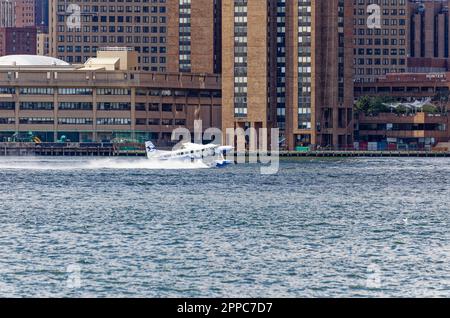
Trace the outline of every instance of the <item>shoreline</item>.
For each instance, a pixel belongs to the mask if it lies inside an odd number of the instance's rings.
[[[14,143],[2,143],[0,146],[0,157],[35,156],[66,157],[145,157],[145,150],[136,148],[121,148],[109,143],[78,144],[72,143],[60,144],[56,143],[46,144]],[[279,151],[279,158],[336,158],[379,157],[396,157],[443,158],[450,157],[450,151],[410,151],[404,150],[398,151],[367,151],[339,150],[323,150],[319,151],[306,151],[302,152],[290,151]],[[259,154],[253,153],[245,153],[245,157],[250,157],[259,156]],[[234,154],[236,159],[238,154]]]

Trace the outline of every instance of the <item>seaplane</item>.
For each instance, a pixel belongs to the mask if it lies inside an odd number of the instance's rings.
[[[224,154],[225,154],[233,150],[234,148],[230,146],[222,146],[214,144],[200,145],[202,144],[191,143],[187,142],[182,144],[178,149],[171,151],[166,151],[158,150],[150,140],[145,143],[147,157],[149,160],[170,161],[177,161],[202,162],[210,167],[224,167],[233,163],[233,161],[225,159]]]

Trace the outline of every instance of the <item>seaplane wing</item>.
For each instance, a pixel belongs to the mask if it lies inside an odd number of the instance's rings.
[[[157,160],[189,160],[193,161],[198,160],[203,160],[206,158],[211,158],[217,155],[217,158],[214,162],[218,165],[225,165],[231,163],[223,158],[223,153],[233,150],[233,147],[227,146],[222,146],[214,144],[209,144],[205,145],[192,143],[186,143],[182,144],[180,148],[172,151],[163,151],[157,150],[153,143],[149,140],[145,145],[148,159]]]

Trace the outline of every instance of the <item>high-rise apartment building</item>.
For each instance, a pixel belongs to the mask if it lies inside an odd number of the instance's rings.
[[[411,19],[410,40],[410,56],[414,58],[449,58],[449,35],[450,31],[449,18],[449,0],[418,1],[409,1],[409,10]]]
[[[15,25],[15,5],[14,1],[10,0],[0,0],[0,27],[14,27]]]
[[[408,0],[354,0],[354,64],[355,80],[358,82],[373,82],[378,78],[388,73],[402,73],[407,71],[407,64],[409,40],[409,25]]]
[[[378,78],[389,73],[403,73],[409,70],[427,70],[439,69],[435,66],[447,64],[445,60],[450,58],[450,39],[449,0],[354,0],[354,27],[355,81],[360,82],[374,82]],[[379,17],[379,24],[375,24],[377,13]]]
[[[36,32],[34,14],[35,0],[0,0],[0,56],[11,54],[36,54]]]
[[[34,27],[36,23],[35,20],[35,0],[14,0],[15,4],[15,27],[21,28],[24,27]],[[36,0],[39,1],[43,1],[41,0]]]
[[[313,1],[307,0],[231,0],[222,2],[223,48],[222,112],[223,128],[280,128],[288,150],[299,146],[344,147],[352,143],[353,135],[353,97],[352,0]]]
[[[0,27],[35,27],[35,0],[0,0]]]
[[[168,42],[170,46],[168,48],[168,71],[173,72],[214,73],[219,73],[220,55],[220,44],[215,37],[220,29],[220,18],[219,11],[221,0],[168,0]]]
[[[80,1],[50,0],[50,55],[72,63],[83,63],[89,58],[94,56],[99,48],[115,46],[122,47],[133,47],[139,54],[139,65],[141,70],[147,70],[157,72],[178,72],[211,73],[218,69],[217,56],[214,51],[219,52],[221,48],[214,45],[214,29],[218,22],[213,18],[220,0],[139,0],[104,2],[93,0]]]

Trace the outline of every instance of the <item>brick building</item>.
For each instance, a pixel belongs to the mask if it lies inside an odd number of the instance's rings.
[[[354,28],[353,32],[354,36],[353,40],[354,46],[354,73],[356,82],[366,82],[375,81],[375,79],[388,73],[401,73],[407,71],[407,65],[409,38],[409,19],[408,0],[387,1],[359,0],[354,2]],[[373,6],[375,3],[379,8],[379,12]],[[379,13],[379,21],[374,20]]]
[[[0,28],[0,56],[8,55],[21,54],[36,54],[37,44],[37,36],[36,27],[23,27],[19,28],[15,27],[11,27],[7,28]]]
[[[355,97],[359,98],[364,96],[375,97],[387,97],[396,102],[409,102],[430,100],[430,105],[435,105],[438,110],[430,114],[419,109],[410,108],[399,114],[393,109],[384,113],[370,115],[358,113],[356,139],[365,142],[382,142],[395,148],[391,150],[418,149],[423,150],[428,149],[440,142],[446,142],[450,140],[450,116],[448,115],[450,90],[450,74],[446,72],[438,73],[416,73],[388,74],[373,82],[359,83],[355,84]]]
[[[435,0],[433,1],[409,1],[409,11],[411,19],[410,38],[410,56],[414,58],[449,58],[449,34],[450,30],[449,19],[449,0]]]
[[[214,35],[220,27],[220,19],[214,19],[221,0],[198,0],[132,1],[107,3],[91,0],[82,1],[81,6],[77,7],[78,1],[50,0],[50,23],[49,28],[50,54],[69,63],[82,63],[95,55],[98,48],[109,46],[124,46],[133,47],[139,54],[139,66],[141,70],[157,72],[180,72],[213,73],[220,69],[220,46],[215,42]],[[73,17],[80,16],[79,22]]]
[[[14,0],[15,4],[15,27],[19,28],[26,27],[36,27],[35,14],[35,0]],[[41,1],[43,0],[36,0]]]
[[[223,128],[243,128],[252,127],[256,129],[278,127],[286,141],[286,148],[293,149],[298,146],[345,145],[352,142],[353,126],[352,122],[353,92],[352,12],[352,1],[342,0],[324,1],[235,0],[222,2],[222,38]]]
[[[11,54],[36,54],[36,35],[37,31],[35,27],[34,11],[35,1],[33,0],[0,0],[0,56]]]

